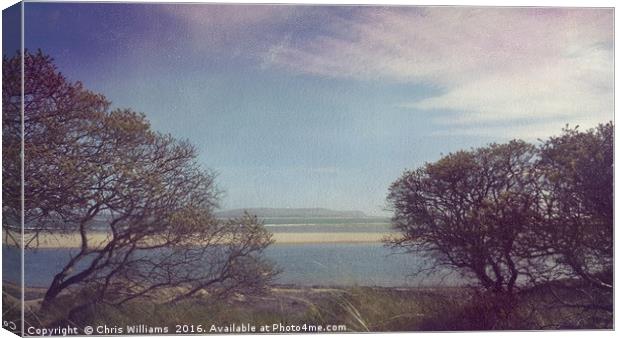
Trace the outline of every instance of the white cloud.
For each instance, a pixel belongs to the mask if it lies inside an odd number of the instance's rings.
[[[552,119],[576,123],[577,120],[588,126],[611,119],[613,111],[613,56],[611,51],[588,51],[587,54],[558,59],[556,63],[540,67],[535,67],[517,72],[495,72],[451,88],[444,94],[419,101],[412,104],[413,108],[428,110],[439,109],[463,112],[460,116],[443,120],[447,124],[464,124],[485,121],[503,121],[513,119],[547,120]]]
[[[529,137],[528,131],[538,130],[550,124],[581,123],[585,128],[613,118],[613,9],[509,8],[435,7],[429,8],[366,8],[350,19],[324,19],[331,26],[331,34],[320,36],[300,44],[286,40],[271,49],[263,58],[268,64],[298,72],[320,76],[408,82],[426,84],[440,89],[441,94],[414,102],[404,103],[413,109],[428,111],[439,110],[456,112],[436,120],[452,130],[457,124],[469,128],[480,123],[519,121],[526,124],[524,128],[498,128],[506,133],[526,132],[519,137]]]

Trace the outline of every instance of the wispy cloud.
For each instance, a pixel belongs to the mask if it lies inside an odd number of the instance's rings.
[[[167,4],[160,7],[161,12],[171,17],[185,28],[186,36],[179,37],[189,44],[194,52],[212,53],[223,52],[230,56],[234,55],[259,59],[261,55],[287,37],[295,33],[288,30],[298,28],[308,21],[313,23],[318,21],[323,14],[323,7],[264,4]]]
[[[483,122],[527,120],[533,130],[548,125],[550,119],[572,124],[577,123],[588,126],[612,118],[613,108],[613,13],[612,9],[540,8],[502,8],[415,7],[411,8],[367,8],[346,19],[340,17],[324,20],[331,25],[330,32],[303,43],[285,40],[271,48],[263,59],[272,66],[302,73],[329,77],[408,82],[425,84],[439,89],[439,95],[412,102],[400,103],[413,109],[427,111],[442,110],[456,113],[435,121],[452,129],[457,125],[466,126]],[[528,128],[512,128],[508,125],[503,129],[509,134],[526,131],[526,136]]]

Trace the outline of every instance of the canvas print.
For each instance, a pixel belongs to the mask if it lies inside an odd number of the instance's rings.
[[[3,10],[2,155],[2,327],[19,335],[233,334],[500,330],[613,329],[613,262],[614,8],[544,7],[278,5],[193,3],[75,3],[27,1]]]

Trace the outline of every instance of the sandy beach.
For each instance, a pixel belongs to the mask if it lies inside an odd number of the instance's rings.
[[[390,233],[364,232],[330,232],[320,233],[274,233],[274,237],[273,237],[277,244],[292,244],[315,243],[366,243],[379,242]]]
[[[334,232],[280,233],[277,232],[272,235],[276,244],[299,244],[322,243],[370,243],[379,242],[390,233],[368,232]],[[79,247],[81,242],[78,234],[57,236],[49,234],[39,236],[38,248],[66,248]],[[100,233],[92,233],[88,236],[90,245],[97,246],[107,243],[107,234],[98,232]],[[6,236],[3,236],[4,242],[10,245],[14,245],[10,239],[6,241]]]

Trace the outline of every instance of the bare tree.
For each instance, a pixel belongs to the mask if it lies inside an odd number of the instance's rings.
[[[41,236],[78,237],[79,248],[53,279],[44,297],[43,308],[51,306],[61,294],[77,290],[89,293],[80,303],[104,302],[118,305],[136,298],[161,297],[166,292],[169,300],[177,300],[201,291],[214,295],[223,295],[232,292],[254,292],[265,286],[274,274],[271,265],[261,257],[262,252],[271,242],[271,236],[256,219],[248,216],[227,221],[217,220],[213,214],[218,195],[213,173],[199,167],[195,148],[187,142],[152,131],[144,115],[127,110],[109,110],[109,104],[103,96],[84,90],[80,83],[70,83],[57,71],[50,58],[39,52],[25,54],[25,166],[26,224],[29,237],[28,248],[37,248]],[[105,240],[95,241],[94,233],[105,233]]]

